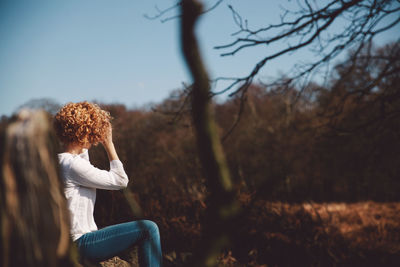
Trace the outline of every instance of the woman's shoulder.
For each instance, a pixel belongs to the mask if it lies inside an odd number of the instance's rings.
[[[62,153],[59,153],[58,156],[59,163],[61,167],[67,167],[71,165],[76,159],[78,155],[73,154],[66,152]]]
[[[89,159],[87,155],[87,151],[86,153],[78,154],[74,154],[66,152],[65,152],[63,153],[58,154],[59,163],[62,171],[64,175],[70,174],[71,170],[73,173],[73,170],[77,171],[81,171],[89,167],[87,166],[90,165]]]
[[[74,154],[66,152],[58,154],[60,169],[64,182],[67,187],[72,187],[78,184],[80,184],[76,182],[92,168],[92,166],[88,160],[81,154]]]
[[[87,150],[85,149],[82,153],[78,154],[74,154],[67,152],[60,153],[59,152],[58,157],[60,164],[70,162],[78,161],[78,162],[83,159],[87,161],[89,160],[89,155]]]

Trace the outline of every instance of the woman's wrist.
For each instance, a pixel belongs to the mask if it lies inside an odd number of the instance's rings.
[[[113,143],[114,142],[104,142],[103,145],[107,153],[109,160],[110,161],[115,160],[119,160],[118,156],[116,152],[115,147]]]

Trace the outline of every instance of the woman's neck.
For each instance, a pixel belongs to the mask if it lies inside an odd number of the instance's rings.
[[[67,152],[73,154],[79,154],[83,153],[83,151],[84,147],[80,145],[74,144],[69,144],[65,146],[65,152]]]

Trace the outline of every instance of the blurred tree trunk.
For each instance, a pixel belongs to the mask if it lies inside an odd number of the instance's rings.
[[[1,170],[0,179],[0,224],[1,228],[0,243],[1,266],[5,267],[22,266],[76,266],[76,251],[72,246],[69,235],[69,220],[66,202],[63,192],[63,186],[58,174],[55,141],[49,117],[44,111],[32,112],[24,110],[1,132],[0,149]]]
[[[190,266],[216,266],[218,257],[222,249],[229,244],[229,238],[233,219],[239,212],[239,207],[234,197],[233,187],[226,161],[218,133],[210,101],[210,89],[209,78],[201,57],[194,31],[195,22],[202,12],[202,6],[198,1],[192,0],[183,0],[181,3],[182,12],[181,25],[181,43],[184,57],[193,80],[192,97],[192,116],[196,133],[198,152],[210,194],[208,201],[209,204],[206,215],[206,220],[203,226],[202,240],[195,252],[193,262]]]

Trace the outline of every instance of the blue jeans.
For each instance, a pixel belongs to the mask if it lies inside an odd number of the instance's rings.
[[[161,266],[162,260],[160,237],[157,224],[148,220],[140,220],[136,221],[109,226],[96,231],[87,233],[82,236],[76,241],[78,246],[79,253],[82,258],[91,261],[102,261],[108,259],[137,245],[138,247],[138,257],[140,266],[147,266],[156,267]]]

